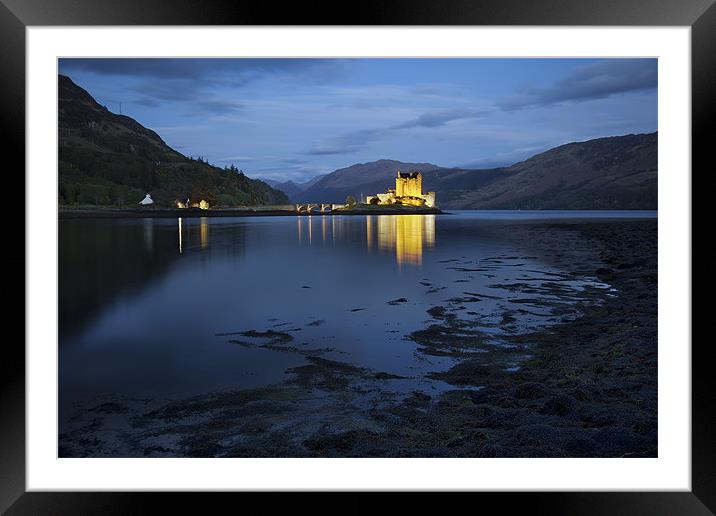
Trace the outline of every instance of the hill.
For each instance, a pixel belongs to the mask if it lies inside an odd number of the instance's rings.
[[[347,196],[371,195],[393,187],[396,170],[422,172],[424,190],[436,191],[439,207],[456,209],[657,209],[657,168],[658,140],[657,133],[610,137],[566,144],[536,155],[522,162],[506,167],[486,169],[447,168],[428,163],[408,163],[385,159],[369,163],[356,164],[325,175],[296,197],[304,202],[343,202]]]
[[[170,206],[177,199],[206,199],[214,206],[233,206],[241,204],[281,204],[289,202],[285,194],[258,180],[251,179],[235,168],[219,168],[211,165],[201,158],[194,159],[187,157],[168,146],[159,135],[128,116],[114,114],[96,102],[92,96],[66,76],[58,75],[58,119],[59,205],[74,205],[135,206],[148,191],[158,206]]]
[[[298,197],[303,191],[303,189],[300,184],[294,182],[289,180],[284,182],[273,182],[272,185],[275,188],[285,193],[289,200],[292,200]]]
[[[506,177],[477,189],[461,187],[450,181],[442,187],[446,189],[444,202],[453,208],[507,209],[657,209],[658,134],[652,133],[611,137],[571,143],[554,148],[524,161],[502,169]]]

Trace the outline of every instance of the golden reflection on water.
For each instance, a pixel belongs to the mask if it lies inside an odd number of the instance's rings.
[[[395,253],[396,262],[400,268],[403,264],[412,265],[421,265],[424,248],[429,248],[435,246],[435,215],[367,215],[365,219],[366,223],[366,245],[369,252],[377,248],[381,252]],[[333,216],[329,225],[326,216],[322,216],[320,221],[321,227],[321,244],[331,241],[335,246],[336,238],[343,239],[349,238],[354,225],[346,226],[346,221],[340,217]],[[309,216],[305,217],[297,216],[297,235],[299,245],[306,241],[311,246],[312,241],[314,217]]]
[[[378,249],[382,251],[394,251],[399,268],[404,264],[413,265],[422,265],[423,247],[433,247],[435,243],[435,222],[434,215],[378,215],[376,229]],[[370,215],[366,220],[367,245],[370,251],[373,244],[373,222]]]
[[[183,218],[179,217],[177,220],[178,226],[178,249],[180,254],[183,254],[186,241],[191,245],[191,243],[196,241],[196,230],[192,228],[192,224],[185,225],[183,222]],[[206,217],[201,217],[199,225],[199,240],[200,248],[203,250],[208,248],[210,244],[210,236],[209,219]]]
[[[369,253],[373,248],[373,236],[374,231],[373,226],[374,226],[373,219],[373,215],[366,215],[366,224],[367,246]]]
[[[208,248],[209,244],[209,225],[207,217],[200,217],[200,240],[201,248],[204,249]]]

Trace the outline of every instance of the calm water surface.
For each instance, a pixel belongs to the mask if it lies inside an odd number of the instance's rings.
[[[585,287],[610,288],[592,278],[575,278],[513,246],[501,235],[501,224],[549,218],[655,217],[657,212],[468,212],[439,216],[372,216],[60,220],[60,338],[59,343],[60,425],[73,407],[106,394],[143,397],[185,397],[218,389],[256,387],[283,380],[287,369],[307,362],[302,350],[318,350],[323,357],[408,377],[391,383],[391,389],[434,390],[446,387],[425,377],[425,373],[450,367],[451,359],[421,355],[407,335],[436,321],[425,310],[451,303],[468,317],[485,321],[485,329],[499,343],[503,314],[517,314],[517,331],[529,331],[558,321],[551,312],[532,305],[525,311],[524,297],[539,297],[564,304],[567,316]],[[258,339],[225,334],[249,331],[280,331],[292,335],[294,352],[260,348]],[[560,295],[505,290],[511,282],[531,282],[536,286],[557,280],[565,289]],[[470,303],[471,293],[490,297]],[[402,297],[408,301],[388,304]],[[230,342],[238,337],[244,345]]]

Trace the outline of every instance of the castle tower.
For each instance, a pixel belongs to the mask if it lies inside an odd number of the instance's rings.
[[[400,171],[397,171],[395,191],[395,196],[398,197],[402,197],[404,194],[404,189],[406,181],[406,180],[403,176]]]
[[[416,173],[411,173],[405,193],[406,196],[419,197],[422,195],[422,174],[418,172]]]
[[[401,173],[399,170],[397,173],[396,180],[395,197],[402,197],[407,196],[414,197],[422,197],[422,174],[418,172]]]

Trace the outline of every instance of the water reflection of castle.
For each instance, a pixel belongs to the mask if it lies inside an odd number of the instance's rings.
[[[395,252],[396,262],[400,267],[404,264],[417,265],[422,265],[423,247],[433,247],[435,243],[435,215],[402,215],[398,216],[386,215],[378,215],[374,221],[372,216],[366,216],[367,247],[371,250],[376,239],[378,250],[384,251]]]
[[[421,265],[424,248],[432,248],[435,244],[435,215],[366,215],[365,220],[365,232],[366,244],[369,252],[375,251],[394,253],[398,266],[407,265]],[[361,238],[362,228],[357,224],[358,218],[333,216],[335,217],[318,217],[296,217],[298,245],[336,245],[336,241],[353,241],[357,238]]]

